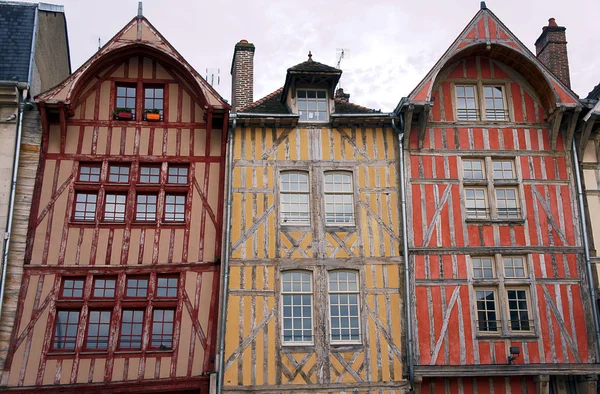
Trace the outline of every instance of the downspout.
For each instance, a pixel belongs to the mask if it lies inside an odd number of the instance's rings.
[[[7,221],[4,238],[2,265],[2,272],[0,280],[0,321],[2,316],[7,273],[10,242],[14,212],[16,189],[20,156],[20,150],[21,144],[24,104],[27,97],[24,96],[29,90],[31,86],[38,29],[38,23],[39,9],[37,5],[35,9],[33,32],[30,53],[29,66],[26,89],[18,88],[18,104],[17,127],[17,132],[15,140],[15,145],[9,204]]]
[[[595,294],[594,283],[591,264],[589,243],[587,231],[587,227],[584,204],[584,199],[581,180],[577,149],[575,139],[573,139],[572,146],[572,151],[573,157],[579,207],[580,218],[585,258],[589,289],[592,306],[591,308],[595,331],[596,339],[596,348],[597,354],[596,359],[596,363],[599,363],[600,353],[600,325],[598,319],[598,313]]]
[[[403,119],[402,114],[399,115],[400,125],[400,130],[396,125],[394,119],[392,119],[392,126],[398,135],[399,157],[400,191],[402,222],[403,253],[404,271],[405,300],[407,341],[407,357],[409,369],[409,379],[411,391],[414,389],[414,374],[413,343],[412,320],[410,281],[409,258],[409,251],[407,234],[408,233],[406,199],[405,180],[404,157],[404,144]]]
[[[233,150],[233,136],[235,132],[237,123],[236,115],[231,113],[232,125],[229,131],[227,155],[227,180],[226,193],[225,230],[224,238],[223,272],[220,324],[219,331],[218,371],[217,380],[217,394],[221,394],[223,387],[225,341],[228,292],[229,274],[229,270],[231,231],[232,200]]]

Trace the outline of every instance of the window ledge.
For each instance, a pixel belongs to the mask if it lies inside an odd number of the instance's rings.
[[[303,231],[301,232],[308,231],[312,231],[312,226],[309,224],[292,224],[280,223],[281,228],[282,230],[284,229],[290,231]]]
[[[474,225],[497,224],[525,224],[525,218],[504,219],[490,218],[481,219],[473,218],[466,218],[465,221],[468,224]]]
[[[325,227],[325,231],[328,232],[357,232],[357,228],[355,223],[350,225],[326,225]]]
[[[338,351],[348,351],[359,350],[364,348],[364,345],[361,343],[330,343],[330,348],[335,350]]]
[[[502,334],[483,334],[479,333],[475,336],[477,340],[491,340],[506,339],[515,340],[534,341],[538,340],[539,336],[535,333],[531,333],[509,334],[508,335]]]
[[[288,344],[282,343],[282,344],[281,348],[283,353],[292,353],[299,352],[314,351],[315,349],[315,345],[313,344]]]
[[[488,181],[487,180],[475,179],[463,179],[463,184],[466,186],[486,186],[488,185]]]

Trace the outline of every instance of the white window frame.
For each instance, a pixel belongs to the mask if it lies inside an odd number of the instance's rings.
[[[327,89],[300,88],[296,88],[296,104],[297,112],[299,116],[299,122],[303,122],[320,123],[329,121],[329,97]],[[311,113],[315,113],[319,114],[324,113],[326,119],[311,119],[310,116]],[[303,119],[303,116],[301,106],[301,102],[306,102],[306,119]],[[316,104],[316,110],[310,111],[308,107],[312,99]],[[308,92],[315,92],[315,99],[308,98]],[[306,92],[306,98],[300,98],[300,92]],[[319,103],[325,103],[325,109],[319,109]],[[320,92],[323,92],[325,96],[324,98],[318,97]]]
[[[503,256],[502,261],[503,273],[505,279],[528,279],[527,261],[525,257],[521,256]],[[514,270],[522,267],[515,268],[514,261],[518,259],[522,262],[523,276],[514,276]],[[506,271],[507,267],[507,260],[513,261],[510,267],[513,271],[513,276],[508,276]]]
[[[495,203],[496,217],[501,220],[507,220],[518,219],[522,218],[520,204],[519,191],[517,187],[505,186],[497,186],[494,188],[495,198]],[[499,201],[503,201],[506,203],[503,205],[507,205],[514,200],[515,207],[510,207],[506,206],[501,208],[499,202]],[[515,196],[513,200],[506,197],[506,192],[508,190],[513,191]],[[500,191],[504,191],[505,194],[505,198],[500,199],[498,193]]]
[[[471,256],[471,263],[472,275],[474,280],[479,280],[496,279],[496,269],[495,265],[494,257],[490,256]],[[489,260],[491,265],[490,266],[492,276],[488,277],[483,274],[488,267],[483,267],[483,265],[480,267],[475,267],[475,261],[479,261],[481,262],[484,260]],[[481,270],[483,275],[484,276],[476,276],[475,273],[476,269]]]
[[[341,344],[352,344],[361,343],[362,339],[361,326],[361,315],[360,311],[361,307],[360,302],[360,288],[359,271],[355,270],[337,269],[335,270],[327,271],[328,299],[329,335],[329,342],[336,345]],[[339,311],[337,318],[347,317],[349,319],[348,328],[349,331],[358,330],[358,338],[354,339],[333,339],[332,330],[333,332],[332,301],[332,295],[356,295],[356,301],[357,315],[356,317],[358,325],[354,329],[351,325],[350,320],[352,317],[349,310],[347,315],[343,316]],[[332,287],[331,275],[338,273],[354,274],[356,279],[354,283],[356,284],[356,290],[342,290],[338,289],[334,291]],[[341,331],[344,328],[340,326],[336,329]],[[350,285],[349,279],[346,279],[346,284]],[[352,306],[348,300],[348,309]],[[338,300],[338,308],[342,305]],[[338,285],[340,283],[338,279]]]
[[[483,119],[490,121],[508,121],[509,117],[508,109],[505,91],[506,87],[505,85],[495,84],[483,84],[482,90],[483,94],[482,107],[485,118]],[[501,92],[501,97],[503,108],[496,108],[495,101],[499,98],[492,93],[491,99],[494,103],[493,108],[488,108],[487,103],[488,97],[486,94],[486,88],[491,88],[493,93],[495,88],[499,88]],[[488,111],[493,111],[493,116],[488,116]],[[499,118],[498,113],[502,113],[502,118]]]
[[[480,111],[480,104],[478,98],[478,88],[477,84],[467,84],[456,84],[454,87],[454,92],[456,107],[455,113],[456,115],[456,120],[462,122],[479,121],[481,120]],[[467,96],[466,88],[473,88],[473,98]],[[472,100],[474,101],[475,108],[470,108],[467,104],[467,100]],[[465,100],[465,108],[459,108],[459,100],[461,99]],[[459,89],[464,89],[464,96],[459,96]],[[461,116],[461,111],[465,113],[462,115]],[[460,118],[462,116],[465,118]]]
[[[352,171],[336,170],[331,170],[329,171],[324,171],[323,174],[324,213],[325,217],[324,220],[325,226],[355,226],[356,222],[354,187],[354,175]],[[335,211],[329,214],[336,215],[335,209],[338,205],[335,201],[335,196],[341,196],[344,200],[344,197],[349,196],[350,200],[349,204],[352,209],[352,222],[330,222],[328,219],[328,205],[333,205]],[[332,176],[335,177],[335,175],[347,176],[350,181],[350,190],[341,190],[327,191],[327,184],[328,176]],[[333,196],[334,200],[332,203],[327,201],[329,196]],[[342,207],[346,206],[349,203],[342,201]],[[342,181],[342,185],[345,185],[344,181]],[[345,212],[342,213],[345,218]],[[334,179],[333,185],[336,184]]]
[[[493,179],[496,181],[512,181],[516,180],[515,169],[515,164],[514,159],[492,159],[492,169]],[[504,174],[507,170],[503,165],[509,163],[511,167],[511,177],[505,177]],[[496,177],[496,171],[500,171],[502,173],[502,177]],[[497,170],[495,167],[495,164],[501,164],[501,169]]]
[[[463,165],[463,179],[466,181],[482,181],[486,180],[486,168],[484,159],[475,158],[462,159]],[[469,177],[466,176],[468,172],[472,176],[475,172],[479,172],[480,170],[482,174],[481,178]],[[473,169],[473,163],[479,163],[482,169]],[[470,163],[469,168],[465,164]]]
[[[499,300],[498,295],[498,291],[497,287],[479,287],[479,286],[474,289],[475,297],[476,328],[478,335],[499,335],[502,331],[502,319],[499,310],[498,306]],[[494,307],[493,311],[496,316],[496,320],[485,320],[485,324],[489,327],[490,322],[494,322],[496,325],[496,330],[481,330],[480,327],[479,313],[484,310],[480,310],[478,304],[480,301],[477,297],[477,293],[482,291],[487,292],[491,292],[494,296]],[[492,311],[492,310],[485,309],[486,314]],[[485,303],[489,302],[488,300],[484,300]]]
[[[465,194],[465,205],[466,217],[469,219],[489,219],[489,208],[487,188],[479,186],[469,186],[464,188]],[[484,207],[477,207],[477,202],[482,200],[476,197],[474,199],[470,199],[467,195],[467,191],[471,190],[476,191],[482,191],[483,195]],[[475,207],[468,207],[467,202],[471,200],[475,202]],[[474,214],[469,213],[470,210],[474,210]],[[483,215],[478,211],[483,210]]]
[[[314,285],[313,272],[306,270],[287,270],[281,272],[281,331],[280,333],[283,346],[295,346],[314,345],[314,340],[315,327],[314,320]],[[310,306],[310,320],[311,324],[310,328],[311,340],[307,341],[303,340],[299,341],[294,341],[294,324],[293,319],[298,318],[293,316],[293,309],[292,309],[290,319],[292,319],[292,339],[286,341],[285,330],[286,332],[285,323],[286,320],[284,299],[286,295],[301,295],[299,296],[309,295],[311,303]],[[298,273],[302,275],[307,274],[309,277],[310,291],[306,292],[302,291],[302,278],[300,283],[301,291],[294,291],[293,287],[294,281],[291,281],[292,289],[285,291],[285,281],[284,279],[287,274],[293,275]],[[302,337],[304,340],[304,332],[305,330],[303,326],[304,322],[303,319],[307,316],[303,316],[303,310],[300,319],[302,319]],[[304,308],[303,301],[300,308]],[[293,302],[290,307],[294,308]]]
[[[311,222],[311,206],[310,183],[310,174],[308,171],[298,170],[282,170],[279,175],[279,224],[286,226],[310,226]],[[306,221],[286,221],[283,208],[284,204],[289,204],[290,206],[295,203],[289,202],[284,202],[284,196],[299,196],[305,196],[307,201],[307,216]],[[306,183],[307,187],[306,191],[300,190],[284,190],[284,177],[287,175],[291,175],[306,176]],[[297,183],[299,187],[302,182],[299,181]],[[300,205],[302,203],[300,202],[294,204]],[[299,210],[294,213],[301,213]]]
[[[530,289],[522,286],[516,285],[507,285],[505,288],[505,292],[507,315],[507,326],[511,334],[519,335],[517,334],[528,334],[534,332],[534,328],[535,324],[533,317],[533,313],[531,306],[531,298]],[[526,310],[528,317],[527,321],[528,323],[529,329],[520,330],[513,329],[511,315],[510,301],[508,297],[508,291],[523,291],[525,295]],[[526,321],[519,318],[519,322]],[[520,308],[516,310],[520,311]]]

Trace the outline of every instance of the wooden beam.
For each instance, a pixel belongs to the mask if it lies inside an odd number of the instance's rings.
[[[404,144],[405,148],[409,144],[410,132],[412,125],[412,121],[414,110],[414,104],[410,104],[407,111],[405,116],[404,131]]]
[[[595,122],[597,115],[598,114],[591,114],[591,115],[588,119],[584,124],[583,127],[583,131],[580,140],[579,149],[579,153],[580,157],[582,157],[585,150],[591,134],[592,128]]]
[[[566,107],[562,106],[554,112],[551,117],[553,118],[551,131],[550,138],[551,136],[551,150],[556,150],[556,143],[560,129],[561,124],[562,120]]]
[[[548,394],[549,392],[549,375],[539,375],[534,377],[534,380],[536,388],[536,394]]]
[[[418,133],[418,149],[422,149],[428,121],[428,116],[430,111],[430,107],[427,103],[423,109],[423,111],[420,116],[419,130]]]
[[[565,149],[568,150],[571,148],[576,126],[579,118],[579,115],[582,109],[581,107],[576,107],[573,112],[571,112],[565,140]]]

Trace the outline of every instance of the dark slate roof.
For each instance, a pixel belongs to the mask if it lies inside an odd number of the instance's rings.
[[[593,90],[590,92],[586,98],[587,99],[600,99],[600,82],[599,84],[595,86]]]
[[[285,103],[282,103],[282,97],[283,88],[279,88],[279,89],[259,100],[239,110],[240,113],[280,114],[292,114]],[[336,114],[360,114],[377,113],[382,111],[367,108],[335,97],[334,101]]]
[[[0,80],[11,81],[27,82],[29,69],[29,64],[32,39],[34,28],[34,20],[37,4],[15,3],[6,3],[0,2]]]
[[[298,64],[289,68],[288,71],[303,72],[328,73],[337,73],[341,74],[342,70],[333,67],[314,61],[309,56],[309,60]]]
[[[244,113],[253,113],[276,114],[291,114],[286,104],[282,102],[282,97],[283,87],[241,109],[237,112]]]

